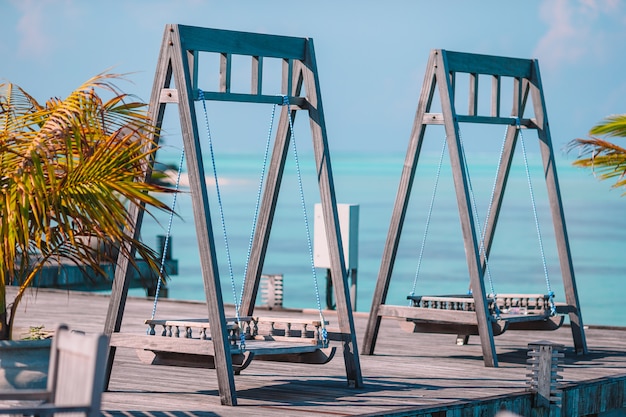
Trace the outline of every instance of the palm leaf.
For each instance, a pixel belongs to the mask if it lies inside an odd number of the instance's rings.
[[[110,81],[120,77],[113,74],[102,74],[87,81],[63,100],[52,98],[43,107],[22,89],[11,84],[0,84],[0,231],[2,238],[0,254],[4,266],[0,270],[0,313],[6,312],[5,285],[17,281],[22,285],[14,307],[43,265],[53,259],[62,259],[82,266],[85,271],[100,271],[104,255],[85,242],[92,238],[122,251],[122,256],[131,256],[129,248],[133,248],[158,273],[159,256],[156,252],[124,231],[132,225],[129,210],[132,205],[147,209],[170,210],[154,194],[171,190],[148,181],[147,174],[157,149],[153,139],[157,135],[145,111],[145,105],[120,92]],[[96,93],[96,89],[113,96],[106,100]]]
[[[579,153],[578,158],[573,163],[573,165],[592,169],[593,173],[601,180],[605,180],[614,179],[613,188],[620,188],[626,186],[626,149],[607,140],[592,135],[604,135],[608,137],[626,137],[626,115],[618,115],[608,117],[590,130],[590,139],[576,139],[569,143],[569,150],[577,149]]]

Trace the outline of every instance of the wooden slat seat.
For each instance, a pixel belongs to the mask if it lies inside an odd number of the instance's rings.
[[[324,347],[320,336],[322,321],[299,318],[294,319],[279,317],[245,317],[227,317],[226,321],[229,334],[231,360],[234,373],[238,374],[248,366],[253,359],[268,361],[321,364],[327,363],[334,357],[335,347]],[[113,334],[111,340],[112,346],[134,348],[142,362],[154,365],[166,365],[215,369],[214,350],[210,332],[211,327],[208,319],[149,319],[144,322],[150,326],[149,335],[141,336],[118,333]],[[242,330],[246,336],[245,348],[241,350],[239,335]],[[155,326],[162,326],[162,332],[156,332]]]
[[[406,322],[401,322],[401,329],[411,332],[442,333],[464,335],[478,335],[478,327],[473,296],[469,294],[456,295],[424,296],[408,295],[407,299],[411,300],[413,305],[405,308],[394,306],[381,306],[381,310],[387,315],[404,318]],[[549,296],[542,294],[499,294],[495,296],[490,296],[486,299],[491,313],[491,325],[494,336],[500,335],[507,330],[556,330],[563,324],[564,318],[561,314],[568,309],[562,303],[557,310],[558,314],[553,316],[550,307]],[[499,308],[500,314],[496,316],[495,305]],[[411,312],[410,308],[418,311]]]
[[[226,327],[233,339],[240,330],[246,334],[246,339],[275,340],[283,338],[293,341],[298,338],[317,344],[320,340],[320,333],[322,325],[321,320],[315,320],[298,318],[270,317],[255,317],[247,316],[239,318],[239,324],[236,317],[226,317]],[[163,319],[149,319],[144,321],[150,327],[149,331],[151,335],[157,334],[155,327],[162,326],[161,336],[180,337],[190,338],[210,339],[210,324],[208,319],[177,319],[173,320]],[[328,325],[329,321],[324,321],[324,326]],[[260,333],[259,328],[266,333]]]

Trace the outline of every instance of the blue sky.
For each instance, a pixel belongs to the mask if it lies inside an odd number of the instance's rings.
[[[626,3],[616,0],[532,0],[521,2],[488,0],[479,2],[446,0],[438,1],[351,1],[318,0],[314,2],[275,1],[125,0],[94,1],[64,0],[0,0],[0,80],[17,83],[41,101],[53,96],[64,96],[92,76],[111,68],[116,72],[128,73],[132,83],[120,83],[122,89],[148,101],[164,26],[169,23],[314,38],[326,116],[332,150],[405,151],[429,51],[436,48],[476,53],[539,59],[555,146],[562,147],[572,138],[585,136],[590,127],[607,115],[626,112],[626,56],[623,52],[626,38]]]

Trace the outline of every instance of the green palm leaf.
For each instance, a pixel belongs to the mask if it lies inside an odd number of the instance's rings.
[[[64,99],[49,99],[43,107],[22,89],[11,84],[0,84],[0,231],[2,238],[0,254],[3,264],[0,274],[0,336],[10,327],[17,305],[25,290],[45,265],[53,259],[78,264],[87,272],[92,271],[101,272],[103,259],[111,261],[115,251],[108,255],[92,245],[93,240],[120,251],[122,256],[131,256],[128,248],[132,247],[158,273],[159,258],[156,252],[124,231],[131,226],[130,206],[139,206],[151,213],[151,209],[170,210],[153,194],[171,190],[149,182],[148,169],[157,149],[153,140],[157,133],[145,111],[145,105],[120,92],[110,81],[120,77],[113,74],[102,74],[89,80]],[[10,318],[6,323],[7,308],[5,286],[13,282],[20,283],[20,291],[14,302]],[[104,100],[97,90],[112,97]]]
[[[573,163],[573,165],[592,169],[595,175],[601,180],[615,179],[614,188],[626,187],[626,149],[616,144],[604,139],[593,136],[596,135],[604,135],[608,137],[626,137],[626,115],[615,115],[609,117],[591,129],[589,139],[576,139],[569,144],[569,150],[575,149],[579,151],[579,156]]]

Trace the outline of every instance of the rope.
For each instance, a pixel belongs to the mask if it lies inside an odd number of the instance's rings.
[[[211,160],[215,184],[222,229],[229,273],[235,308],[235,313],[237,322],[240,326],[241,322],[239,312],[239,300],[236,291],[232,262],[227,233],[223,207],[217,173],[212,137],[211,135],[207,109],[203,91],[199,89],[199,98],[202,102],[207,133]],[[240,332],[240,349],[245,350],[245,336],[244,332]]]
[[[156,288],[151,317],[151,319],[154,319],[156,312],[162,282],[161,278],[163,275],[167,251],[171,234],[173,220],[180,184],[180,179],[185,156],[184,145],[180,157],[174,191],[171,211],[169,217],[166,236],[163,247],[163,251],[160,263],[159,273],[159,277]],[[154,335],[154,328],[148,328],[147,332],[152,335]]]
[[[293,152],[297,174],[297,178],[300,195],[301,203],[304,219],[308,248],[315,291],[317,306],[321,321],[322,341],[325,348],[328,344],[328,333],[325,325],[325,321],[322,310],[319,290],[312,247],[312,241],[310,233],[305,201],[300,168],[292,120],[289,100],[289,96],[283,96],[283,105],[287,105],[287,111],[289,123],[290,134],[290,138],[293,145]]]
[[[516,120],[516,126],[520,134],[520,139],[522,150],[525,168],[529,189],[535,223],[538,239],[539,246],[544,272],[545,279],[549,300],[551,312],[552,316],[556,314],[556,307],[554,301],[554,293],[551,288],[551,286],[544,249],[543,245],[535,199],[532,184],[524,141],[524,137],[522,131],[519,117]]]
[[[422,240],[417,266],[410,295],[410,297],[414,295],[422,263],[426,240],[428,233],[432,215],[433,208],[438,186],[444,156],[447,143],[447,140],[444,138],[443,144],[440,156],[438,165],[431,199],[428,212],[426,221],[424,234]],[[409,301],[409,305],[412,305],[412,301]]]

